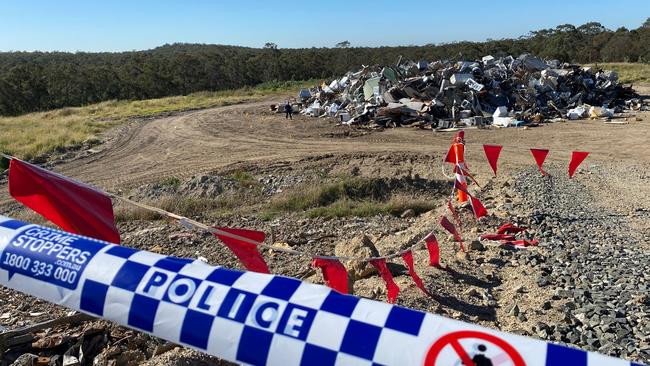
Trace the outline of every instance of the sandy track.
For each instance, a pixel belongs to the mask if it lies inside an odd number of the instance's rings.
[[[267,112],[268,101],[190,112],[182,115],[135,122],[112,133],[114,137],[104,146],[101,152],[65,163],[54,169],[64,174],[107,189],[129,187],[157,180],[167,176],[186,177],[219,169],[236,163],[275,160],[293,160],[307,156],[328,153],[373,152],[397,152],[444,153],[449,143],[451,133],[436,133],[408,128],[394,129],[348,138],[339,138],[348,128],[338,126],[325,120],[298,116],[292,121],[285,120],[284,116]],[[646,162],[650,161],[650,150],[646,144],[650,136],[650,130],[646,128],[649,114],[639,114],[644,120],[640,122],[631,117],[628,125],[606,125],[600,121],[557,123],[529,129],[471,130],[467,132],[469,159],[483,159],[479,143],[506,144],[501,164],[505,167],[509,165],[531,164],[532,160],[525,148],[540,147],[552,149],[548,160],[568,161],[571,150],[591,151],[593,160],[628,160]],[[439,164],[431,162],[436,170]]]

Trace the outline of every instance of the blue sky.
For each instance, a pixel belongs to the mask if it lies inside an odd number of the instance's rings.
[[[265,0],[226,1],[212,0],[142,0],[0,0],[0,51],[118,51],[147,49],[174,42],[224,44],[261,47],[267,42],[273,42],[282,48],[334,46],[338,41],[349,40],[353,46],[417,45],[465,40],[479,41],[491,38],[517,37],[533,30],[569,23],[577,25],[596,20],[612,30],[619,27],[636,28],[650,15],[650,0],[542,0],[532,1],[526,0],[398,1],[372,0],[287,1]]]

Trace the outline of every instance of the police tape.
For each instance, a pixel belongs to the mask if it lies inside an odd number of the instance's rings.
[[[0,284],[69,308],[79,310],[233,362],[256,365],[458,365],[512,365],[633,366],[637,364],[576,349],[497,331],[426,313],[358,297],[341,294],[324,286],[311,284],[287,277],[233,270],[211,266],[201,261],[167,256],[116,245],[0,216]]]

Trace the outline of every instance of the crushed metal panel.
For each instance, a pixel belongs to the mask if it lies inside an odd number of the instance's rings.
[[[542,60],[530,54],[523,54],[517,59],[522,62],[525,67],[530,70],[540,71],[549,68],[549,66]]]
[[[381,79],[381,77],[377,76],[378,77],[373,77],[365,81],[363,89],[365,100],[371,100],[375,95],[375,90],[379,91],[379,83]]]

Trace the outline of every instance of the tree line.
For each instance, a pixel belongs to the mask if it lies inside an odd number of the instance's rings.
[[[592,22],[577,26],[567,24],[531,32],[527,35],[514,39],[489,40],[484,42],[459,42],[435,45],[388,47],[351,47],[348,41],[339,42],[332,48],[282,49],[270,41],[262,48],[196,44],[177,44],[165,45],[151,50],[114,53],[12,52],[0,53],[0,115],[13,115],[68,106],[78,106],[114,99],[144,99],[175,95],[183,95],[199,91],[211,91],[238,88],[276,80],[326,79],[360,68],[362,64],[391,64],[396,62],[399,56],[414,60],[462,59],[466,60],[477,59],[489,54],[496,56],[529,52],[544,58],[576,63],[613,62],[650,62],[650,17],[639,28],[610,30],[598,23]]]

